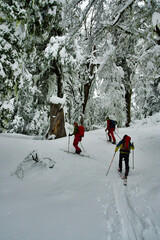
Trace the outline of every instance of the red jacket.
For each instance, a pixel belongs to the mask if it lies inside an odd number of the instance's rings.
[[[107,130],[110,131],[111,129],[114,130],[116,130],[114,129],[116,128],[111,126],[111,121],[109,120],[107,120],[107,127],[105,131]]]

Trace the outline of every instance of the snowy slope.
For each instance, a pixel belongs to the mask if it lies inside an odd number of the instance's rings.
[[[133,160],[133,156],[131,152],[130,157],[130,173],[127,187],[123,186],[123,182],[117,173],[118,161],[119,152],[116,155],[108,175],[106,173],[113,156],[115,146],[107,142],[104,129],[101,129],[85,133],[85,137],[82,142],[84,149],[83,153],[90,156],[90,158],[66,153],[60,149],[68,149],[68,138],[50,141],[44,140],[37,140],[32,137],[14,134],[0,134],[0,216],[0,235],[2,240],[102,240],[160,240],[160,206],[159,208],[160,197],[160,116],[156,115],[154,118],[137,122],[130,128],[117,129],[117,142],[125,134],[130,135],[135,144],[134,161],[135,169],[132,168]],[[41,159],[48,158],[56,162],[53,168],[49,168],[49,164],[46,159],[46,165],[34,165],[31,169],[24,168],[24,175],[22,179],[12,174],[23,161],[29,152],[36,149]],[[72,144],[73,139],[71,137],[70,150],[74,151]]]

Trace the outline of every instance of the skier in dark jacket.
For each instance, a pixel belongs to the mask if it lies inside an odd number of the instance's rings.
[[[69,136],[70,136],[74,135],[75,137],[74,136],[73,146],[74,146],[76,150],[75,153],[80,154],[82,152],[80,148],[79,149],[78,144],[81,140],[81,137],[79,133],[78,123],[76,122],[74,122],[74,130],[72,134],[69,134]]]
[[[108,117],[106,118],[107,124],[107,128],[104,130],[107,131],[108,129],[108,135],[110,143],[112,139],[112,143],[115,144],[116,144],[116,140],[114,135],[115,127],[115,125],[118,123],[116,121],[112,120]]]
[[[125,173],[124,178],[127,178],[129,171],[129,156],[131,148],[133,151],[134,149],[134,144],[129,141],[131,141],[131,137],[127,136],[129,135],[124,135],[123,139],[118,143],[115,149],[115,152],[117,152],[120,147],[119,163],[119,168],[118,170],[121,174],[122,170],[122,162],[124,158],[125,164]]]

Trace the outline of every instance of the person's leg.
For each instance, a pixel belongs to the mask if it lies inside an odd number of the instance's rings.
[[[110,133],[112,137],[113,142],[117,142],[116,141],[113,131],[114,133],[114,129],[110,129]]]
[[[129,169],[129,154],[125,154],[125,159],[124,157],[125,161],[125,177],[129,176],[128,175]]]
[[[109,130],[108,133],[109,141],[111,141],[111,135]]]
[[[73,144],[74,148],[75,146],[76,152],[76,153],[80,153],[81,151],[81,150],[78,146],[79,140],[80,142],[80,137],[79,136],[75,136]]]
[[[124,154],[120,153],[119,158],[119,172],[122,172],[122,163],[123,155]]]

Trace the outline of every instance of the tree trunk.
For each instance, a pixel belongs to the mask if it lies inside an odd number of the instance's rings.
[[[131,91],[126,90],[125,98],[126,104],[126,112],[127,116],[126,127],[129,127],[131,120]]]
[[[129,127],[130,126],[131,118],[131,94],[132,96],[131,82],[130,78],[131,74],[131,69],[127,66],[127,62],[125,66],[123,66],[123,70],[125,71],[125,94],[126,110],[126,116],[127,118],[126,123],[126,127]]]
[[[124,79],[123,81],[125,89],[125,94],[126,110],[126,116],[127,118],[126,123],[126,127],[129,127],[131,120],[131,94],[132,96],[131,82],[130,78],[131,74],[132,70],[131,72],[130,66],[129,68],[127,64],[126,58],[122,58],[121,57],[117,58],[116,66],[117,64],[117,66],[121,66],[123,68],[124,74]]]
[[[88,81],[84,86],[84,98],[82,112],[81,121],[81,125],[84,125],[84,117],[87,104],[88,101],[90,96],[89,97],[91,87],[92,85],[93,80],[95,79],[95,75],[94,70],[96,66],[96,64],[92,63],[90,64],[89,62],[87,65],[87,69],[89,69],[89,75],[90,79],[89,77]],[[96,56],[95,50],[96,52],[96,47],[94,44],[93,49],[93,55]]]
[[[67,136],[66,135],[65,127],[64,116],[64,112],[62,107],[61,104],[55,104],[51,103],[50,106],[50,127],[48,135],[47,133],[47,137],[48,139],[49,135],[55,135],[55,139],[63,137]]]
[[[47,138],[51,135],[55,135],[55,139],[63,137],[67,136],[66,135],[65,127],[64,114],[63,108],[61,104],[50,103],[50,126],[49,131],[47,134],[46,138]],[[62,98],[63,98],[63,91],[62,76],[61,65],[60,67],[55,59],[53,61],[53,73],[56,74],[57,82],[57,97]]]
[[[91,85],[92,84],[88,83],[84,85],[84,99],[82,111],[81,122],[82,127],[84,124],[84,117],[85,111],[89,97],[89,94]]]

